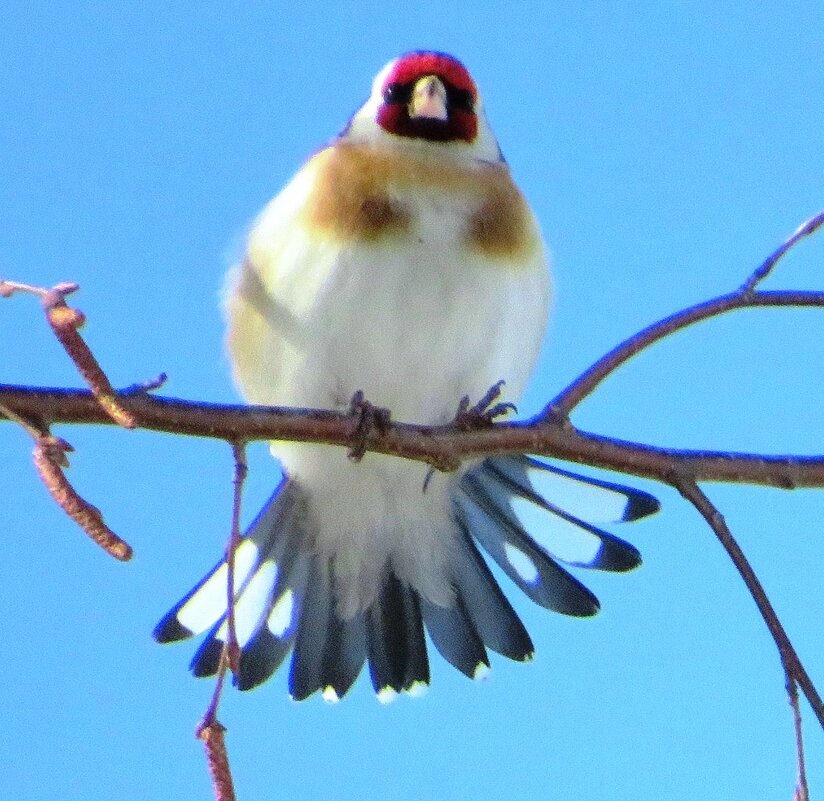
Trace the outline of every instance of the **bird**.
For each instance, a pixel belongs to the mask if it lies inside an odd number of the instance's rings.
[[[437,426],[454,421],[462,398],[481,398],[504,381],[508,400],[517,401],[533,371],[545,332],[551,295],[548,253],[538,220],[516,184],[487,119],[481,93],[464,64],[446,53],[421,49],[394,58],[376,75],[368,99],[331,143],[315,152],[251,225],[243,258],[230,272],[225,293],[226,339],[234,380],[248,403],[350,410],[356,397],[390,411],[393,419]],[[470,460],[454,473],[432,473],[425,464],[371,452],[355,463],[339,449],[317,444],[274,442],[269,447],[282,466],[282,481],[240,540],[234,559],[234,616],[240,655],[232,680],[244,691],[265,682],[291,654],[288,682],[290,696],[299,701],[318,693],[329,702],[342,699],[366,665],[378,700],[422,693],[431,681],[427,638],[447,662],[472,679],[482,678],[490,668],[489,650],[519,662],[533,659],[534,643],[492,571],[492,562],[533,602],[562,614],[587,617],[599,611],[598,599],[568,568],[629,571],[642,562],[636,547],[593,524],[592,520],[633,521],[657,511],[658,500],[643,491],[573,473],[526,453]],[[225,557],[157,625],[153,637],[164,644],[206,633],[190,667],[196,677],[216,674],[227,635],[227,565]]]

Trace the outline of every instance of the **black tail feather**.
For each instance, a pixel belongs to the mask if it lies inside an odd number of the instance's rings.
[[[426,628],[436,648],[449,663],[470,678],[476,678],[490,665],[483,643],[468,614],[462,597],[457,593],[453,605],[449,607],[438,606],[424,598],[420,599],[422,613]]]
[[[534,652],[534,646],[525,627],[504,594],[465,528],[459,524],[461,531],[460,550],[453,562],[454,579],[464,601],[467,612],[480,638],[487,647],[513,660],[524,661],[531,658]]]
[[[312,558],[306,593],[303,600],[289,676],[289,693],[296,700],[303,700],[322,688],[322,679],[323,657],[329,633],[330,619],[333,612],[333,604],[328,559],[316,555]]]
[[[330,618],[326,645],[324,651],[320,682],[326,700],[337,700],[343,698],[353,684],[362,669],[367,653],[365,616],[361,613],[349,620],[341,620],[333,608]]]
[[[411,689],[418,684],[429,684],[429,669],[418,598],[413,591],[390,572],[379,596],[368,612],[367,635],[370,674],[375,692],[382,698],[389,691],[393,693]]]

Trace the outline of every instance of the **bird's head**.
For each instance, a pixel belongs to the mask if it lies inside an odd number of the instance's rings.
[[[502,161],[501,151],[485,117],[482,100],[474,80],[461,62],[447,54],[430,51],[415,51],[403,55],[388,63],[376,76],[369,99],[355,114],[341,135],[343,139],[360,142],[384,142],[454,154],[460,158],[485,161]]]

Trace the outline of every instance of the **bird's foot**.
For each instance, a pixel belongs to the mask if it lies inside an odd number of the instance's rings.
[[[515,404],[508,402],[497,402],[506,381],[500,380],[490,387],[488,391],[477,404],[471,407],[469,396],[464,396],[461,400],[453,422],[455,426],[464,430],[474,430],[490,426],[497,418],[512,412],[518,412]]]
[[[357,390],[350,400],[349,414],[353,421],[353,425],[349,440],[348,458],[355,462],[360,461],[365,454],[370,434],[374,431],[381,435],[385,434],[388,430],[391,422],[390,411],[385,408],[375,406],[366,399],[362,390]]]

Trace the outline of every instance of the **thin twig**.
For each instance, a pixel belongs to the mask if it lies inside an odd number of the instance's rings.
[[[240,649],[237,638],[235,620],[235,562],[236,552],[241,540],[240,525],[243,486],[248,473],[248,467],[245,451],[245,442],[241,441],[232,442],[232,448],[234,460],[233,498],[231,529],[227,553],[227,631],[226,650],[230,668],[236,677],[239,671]]]
[[[789,671],[785,671],[786,687],[791,708],[793,712],[793,717],[797,759],[797,782],[795,792],[795,801],[809,801],[809,789],[806,774],[803,738],[802,721],[798,698],[797,683]]]
[[[112,556],[121,561],[129,561],[133,554],[132,548],[106,525],[99,510],[79,495],[68,480],[62,468],[69,465],[65,454],[73,450],[72,446],[61,438],[49,435],[38,438],[33,451],[33,461],[44,484],[55,501],[82,529],[91,539]]]
[[[82,312],[67,305],[66,296],[79,288],[78,284],[70,283],[59,284],[49,289],[36,287],[18,282],[0,280],[0,297],[9,297],[16,292],[24,292],[37,295],[40,299],[50,327],[104,411],[115,423],[126,428],[134,428],[137,424],[134,416],[123,407],[118,400],[116,392],[88,346],[79,333],[79,330],[85,322],[85,316]]]
[[[119,391],[119,394],[124,395],[146,394],[156,390],[163,386],[166,382],[168,378],[167,374],[161,372],[156,376],[145,381],[133,384]]]
[[[739,291],[743,293],[751,293],[761,281],[767,277],[781,258],[803,238],[812,234],[824,224],[824,210],[799,226],[793,234],[761,264],[741,287]]]
[[[782,257],[803,238],[814,233],[824,224],[824,211],[804,223],[754,271],[745,283],[735,292],[715,298],[680,311],[649,326],[626,340],[613,349],[572,382],[547,405],[542,413],[544,418],[567,418],[572,410],[577,406],[609,375],[625,362],[658,341],[686,327],[736,309],[768,305],[823,305],[819,302],[810,303],[811,297],[801,297],[809,293],[790,293],[798,296],[795,303],[787,297],[785,302],[775,304],[776,296],[784,296],[789,293],[763,292],[755,292],[756,286],[767,276]]]
[[[72,282],[62,282],[50,288],[39,287],[21,282],[4,279],[0,279],[0,298],[10,298],[16,293],[25,293],[34,295],[43,300],[51,293],[57,293],[65,297],[70,294],[79,290],[79,284]]]
[[[228,669],[236,675],[239,671],[240,649],[236,635],[235,618],[235,554],[240,541],[240,525],[242,494],[248,468],[245,452],[245,441],[234,441],[232,445],[234,465],[232,520],[226,559],[227,565],[227,633],[219,660],[215,684],[210,702],[196,729],[196,734],[204,743],[216,801],[232,801],[235,797],[228,756],[224,738],[225,727],[217,720],[217,713]]]
[[[564,389],[545,408],[541,416],[547,419],[568,417],[571,411],[595,390],[599,384],[626,362],[655,343],[692,325],[736,310],[761,307],[824,307],[824,292],[784,291],[747,292],[738,290],[688,308],[662,319],[630,337],[607,353]]]
[[[777,647],[784,671],[798,684],[808,701],[821,726],[824,727],[824,703],[802,663],[752,567],[729,529],[723,516],[703,492],[693,478],[682,473],[674,473],[669,482],[691,503],[707,522],[723,546],[745,583]]]
[[[212,778],[213,790],[216,801],[233,801],[235,796],[224,735],[226,729],[216,717],[225,682],[229,661],[228,640],[224,643],[219,660],[215,683],[209,704],[195,730],[195,735],[204,742],[208,769]]]

